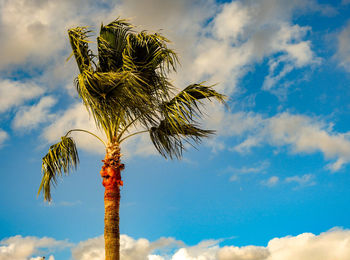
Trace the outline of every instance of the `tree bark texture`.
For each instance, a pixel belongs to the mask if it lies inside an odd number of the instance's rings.
[[[104,229],[105,251],[105,260],[120,260],[120,242],[119,219],[120,194],[120,188],[116,187],[115,191],[107,190],[106,189],[104,199],[105,209],[105,213],[104,222],[105,226]]]
[[[114,142],[114,143],[108,145],[105,158],[103,161],[104,165],[102,166],[101,175],[104,178],[102,183],[105,188],[104,200],[105,208],[105,213],[104,222],[105,226],[104,230],[105,248],[105,260],[120,260],[120,242],[119,219],[120,195],[120,188],[123,184],[121,177],[121,172],[124,168],[124,165],[120,163],[120,149],[118,143]]]

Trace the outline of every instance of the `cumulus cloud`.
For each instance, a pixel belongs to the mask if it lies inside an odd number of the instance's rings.
[[[305,39],[311,28],[293,24],[292,19],[296,10],[317,10],[318,4],[306,4],[302,1],[284,1],[264,0],[262,1],[232,1],[221,6],[221,10],[214,17],[208,28],[209,32],[200,38],[195,52],[194,63],[192,67],[191,75],[200,79],[206,78],[213,82],[220,82],[226,93],[230,94],[234,93],[237,80],[246,73],[250,66],[266,58],[268,59],[269,73],[266,77],[263,86],[264,90],[273,91],[277,84],[292,70],[320,63],[319,59],[312,50],[311,42]]]
[[[121,235],[121,258],[127,260],[210,260],[287,260],[302,259],[309,260],[332,259],[336,256],[337,260],[347,260],[350,256],[350,231],[338,228],[335,228],[323,233],[316,235],[309,233],[304,233],[297,236],[288,236],[280,238],[275,238],[269,241],[266,247],[253,245],[240,247],[234,246],[219,246],[221,240],[207,240],[193,246],[187,246],[182,243],[171,238],[164,238],[154,242],[143,239],[135,240],[125,235]],[[74,260],[100,260],[104,259],[104,249],[103,236],[82,242],[72,249],[72,255]],[[174,249],[169,251],[170,248]]]
[[[121,259],[126,260],[153,260],[164,259],[160,256],[152,255],[152,252],[156,250],[162,250],[166,252],[168,248],[172,248],[182,246],[183,242],[176,240],[172,238],[161,238],[157,241],[151,242],[146,239],[141,238],[136,240],[126,235],[121,235],[120,239],[121,255]],[[74,248],[72,249],[72,253],[73,259],[78,260],[100,260],[104,259],[105,255],[104,248],[104,240],[103,236],[98,237],[81,242]]]
[[[40,257],[49,254],[56,250],[61,250],[72,245],[65,241],[58,241],[52,238],[44,237],[45,238],[30,237],[32,236],[23,237],[18,235],[13,237],[7,238],[0,241],[0,260],[21,260],[28,259],[32,260],[37,259],[43,259]],[[52,255],[47,259],[54,260],[54,257]]]
[[[217,129],[217,136],[215,140],[209,140],[206,144],[216,149],[220,145],[219,150],[229,149],[227,150],[244,154],[251,152],[253,148],[268,145],[275,147],[286,147],[292,154],[305,154],[322,153],[325,159],[332,161],[325,167],[333,172],[338,171],[346,164],[350,161],[350,132],[345,132],[341,133],[333,130],[333,124],[325,121],[318,117],[314,117],[286,112],[280,113],[270,117],[259,113],[238,111],[233,113],[226,111],[221,107],[217,106],[211,106],[209,116],[205,122],[205,127],[209,129]],[[224,142],[229,138],[233,138],[238,144],[230,147]]]
[[[13,121],[12,126],[16,129],[20,130],[24,130],[32,129],[36,127],[41,123],[46,122],[53,118],[54,114],[50,114],[50,108],[55,105],[57,101],[53,96],[47,96],[40,99],[38,103],[32,106],[22,106],[17,113]]]
[[[16,106],[22,105],[25,102],[39,96],[44,92],[42,88],[35,84],[30,82],[23,82],[8,80],[0,80],[0,113],[4,112]]]
[[[331,170],[336,171],[340,169],[344,163],[350,162],[350,142],[348,133],[334,133],[325,123],[306,116],[298,115],[292,115],[288,113],[283,113],[269,119],[265,132],[269,137],[272,144],[277,145],[288,145],[292,148],[292,152],[299,153],[307,153],[322,152],[326,159],[336,159],[336,162],[329,166]]]
[[[98,260],[103,259],[105,258],[104,245],[104,240],[103,236],[99,236],[101,237],[92,238],[85,241],[81,242],[75,247],[72,250],[72,255],[73,259],[86,260]]]
[[[143,238],[138,239],[134,239],[126,235],[121,235],[120,241],[121,249],[121,259],[126,260],[282,260],[293,260],[297,259],[314,260],[327,259],[348,260],[350,257],[350,230],[335,228],[318,235],[310,233],[305,233],[295,236],[288,236],[271,239],[266,246],[256,246],[252,245],[239,247],[232,245],[220,246],[221,240],[205,240],[193,246],[187,246],[181,241],[176,240],[172,238],[161,238],[153,242]],[[83,241],[74,246],[66,241],[58,241],[51,238],[45,238],[14,236],[0,241],[0,260],[21,260],[28,259],[33,260],[40,259],[41,256],[50,254],[49,260],[54,260],[54,251],[60,250],[71,247],[72,257],[75,260],[104,260],[104,240],[102,236]]]
[[[0,51],[1,58],[0,65],[0,69],[4,68],[9,65],[20,65],[29,62],[36,65],[45,64],[53,58],[57,58],[57,55],[68,46],[67,41],[66,31],[69,27],[88,22],[89,23],[98,24],[105,18],[109,18],[108,13],[111,11],[110,6],[114,7],[113,1],[104,1],[106,5],[102,5],[94,1],[82,1],[84,0],[70,1],[66,0],[60,1],[47,1],[35,0],[31,1],[21,0],[2,0],[1,5],[0,42],[2,47]],[[61,56],[61,66],[63,61]]]
[[[332,171],[337,171],[341,169],[343,165],[350,161],[350,132],[338,133],[332,130],[332,125],[327,123],[320,119],[298,114],[292,114],[287,112],[281,113],[271,117],[265,117],[262,115],[250,112],[248,113],[243,112],[231,113],[216,111],[222,123],[209,120],[208,126],[216,126],[219,136],[224,137],[244,138],[239,144],[229,148],[229,150],[244,153],[250,152],[252,148],[263,145],[268,145],[280,147],[288,147],[291,153],[309,154],[314,153],[321,152],[327,160],[335,160],[326,167]],[[236,125],[238,130],[233,130]]]

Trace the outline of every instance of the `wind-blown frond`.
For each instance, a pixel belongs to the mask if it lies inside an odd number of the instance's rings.
[[[178,122],[176,127],[175,127],[167,121],[163,120],[157,127],[152,127],[150,130],[150,136],[151,140],[155,147],[162,156],[166,158],[168,157],[172,159],[175,157],[177,158],[181,158],[183,150],[185,149],[183,141],[192,144],[191,141],[197,144],[201,141],[201,139],[210,135],[215,132],[212,130],[207,130],[201,129],[197,126],[193,124],[185,124]]]
[[[51,146],[48,153],[43,157],[42,162],[42,175],[43,173],[42,181],[39,188],[38,196],[42,191],[44,195],[44,199],[50,201],[51,199],[51,186],[57,184],[57,177],[63,175],[63,173],[68,174],[71,169],[76,167],[79,162],[78,154],[74,140],[70,137],[63,136],[65,137],[61,137],[61,141]]]
[[[169,40],[157,33],[151,34],[144,31],[137,34],[128,34],[126,47],[123,53],[123,69],[138,72],[146,83],[148,94],[157,96],[158,100],[163,100],[168,98],[173,88],[167,77],[167,73],[172,70],[176,71],[176,66],[178,62],[177,54],[166,46]]]
[[[121,19],[117,19],[106,26],[101,25],[100,35],[97,39],[98,47],[99,70],[103,72],[114,71],[120,70],[123,65],[123,52],[127,44],[127,36],[133,27],[127,20]]]
[[[202,114],[199,106],[202,102],[203,99],[209,99],[207,100],[215,99],[224,104],[226,98],[227,97],[213,90],[212,86],[207,86],[200,84],[194,84],[190,85],[180,92],[173,98],[169,101],[164,103],[162,106],[162,112],[164,116],[167,120],[169,124],[176,128],[180,125],[185,124],[190,124],[194,122],[196,117]]]
[[[121,124],[124,125],[129,121],[137,117],[146,124],[154,123],[155,112],[157,103],[154,96],[148,94],[142,79],[137,73],[133,73],[129,71],[115,72],[95,72],[85,71],[79,75],[76,82],[78,92],[88,110],[91,112],[96,122],[97,126],[105,130],[107,136],[111,141],[111,137],[107,130],[113,128],[112,124],[116,122],[116,120],[122,120]]]
[[[124,59],[126,60],[126,64],[129,64],[129,69],[133,69],[137,68],[143,70],[152,69],[150,70],[160,69],[163,74],[172,70],[176,70],[176,66],[178,62],[177,56],[175,52],[167,47],[167,44],[171,42],[163,36],[157,33],[151,34],[143,31],[137,34],[128,34],[127,39],[128,45],[127,43],[124,55]]]
[[[91,66],[93,62],[93,58],[94,56],[88,45],[89,41],[88,42],[89,35],[92,31],[87,27],[77,27],[68,30],[68,34],[71,46],[80,72],[82,72],[85,70],[92,70]]]
[[[201,114],[200,105],[203,99],[215,99],[221,102],[225,102],[226,97],[212,89],[212,86],[205,86],[201,84],[194,84],[187,87],[170,100],[161,105],[161,113],[163,118],[157,126],[153,126],[150,130],[150,136],[152,141],[159,153],[165,157],[169,157],[172,159],[173,157],[180,158],[184,149],[183,141],[192,144],[191,142],[198,143],[204,138],[214,133],[214,130],[205,130],[200,128],[196,120]]]

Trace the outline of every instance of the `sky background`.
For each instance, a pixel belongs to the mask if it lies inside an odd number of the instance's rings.
[[[96,32],[101,23],[107,24],[118,17],[129,18],[138,30],[160,31],[172,41],[171,46],[179,55],[181,65],[177,74],[170,75],[174,84],[181,89],[192,83],[206,81],[208,85],[217,83],[216,90],[230,96],[227,108],[216,104],[208,104],[202,126],[217,130],[216,136],[206,140],[196,149],[189,147],[182,161],[167,161],[157,154],[146,135],[141,135],[125,143],[122,149],[124,163],[120,226],[122,260],[313,260],[350,260],[350,89],[350,1],[283,0],[235,1],[192,0],[163,0],[87,1],[0,0],[0,260],[36,260],[43,256],[51,260],[104,260],[103,223],[104,214],[102,181],[99,173],[104,155],[103,146],[85,134],[74,135],[78,145],[80,164],[78,170],[63,179],[53,191],[51,204],[44,202],[42,195],[36,196],[41,179],[41,159],[47,152],[48,148],[71,128],[84,128],[99,133],[78,97],[73,82],[78,73],[74,60],[66,61],[71,52],[66,29],[80,25],[90,25]]]

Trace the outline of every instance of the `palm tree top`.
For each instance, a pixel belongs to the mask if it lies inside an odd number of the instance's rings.
[[[204,82],[190,85],[175,95],[175,89],[168,77],[169,72],[176,71],[178,60],[177,54],[167,46],[170,40],[158,33],[150,33],[146,31],[136,32],[128,20],[118,19],[106,25],[102,24],[97,39],[97,47],[98,53],[94,54],[89,47],[91,31],[89,27],[76,27],[68,30],[68,34],[73,53],[80,72],[75,81],[77,92],[86,108],[93,117],[98,128],[105,133],[107,140],[106,146],[113,144],[120,144],[126,139],[139,133],[148,132],[155,147],[161,155],[168,159],[181,158],[185,142],[193,144],[200,142],[202,138],[207,137],[215,131],[202,129],[198,120],[202,114],[202,101],[214,99],[224,104],[226,97],[215,91],[212,86],[205,86]],[[65,135],[60,142],[50,147],[48,154],[43,159],[42,166],[43,178],[38,192],[43,191],[45,200],[51,200],[50,189],[51,185],[55,184],[57,176],[67,173],[76,166],[79,160],[74,141],[69,135],[72,130]],[[131,132],[136,127],[142,131]]]

